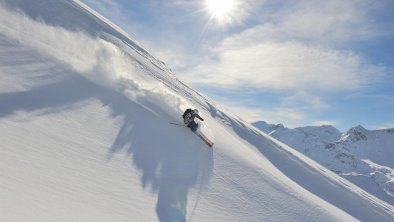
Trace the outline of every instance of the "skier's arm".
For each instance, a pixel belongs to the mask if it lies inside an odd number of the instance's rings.
[[[202,121],[204,121],[204,119],[197,114],[196,117]]]

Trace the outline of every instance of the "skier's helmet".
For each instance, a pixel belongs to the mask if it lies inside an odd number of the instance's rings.
[[[199,111],[196,109],[195,109],[192,111],[196,114],[199,114]]]

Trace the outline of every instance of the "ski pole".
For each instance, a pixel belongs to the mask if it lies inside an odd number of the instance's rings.
[[[176,123],[174,123],[170,122],[170,124],[181,126],[187,127],[185,126],[187,125]]]

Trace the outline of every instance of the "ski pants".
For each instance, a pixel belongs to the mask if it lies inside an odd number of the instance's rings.
[[[196,132],[198,125],[194,120],[188,124],[188,127],[194,132]]]

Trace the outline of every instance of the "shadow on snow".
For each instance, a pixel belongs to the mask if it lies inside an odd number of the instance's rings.
[[[153,192],[158,194],[156,209],[157,216],[161,222],[174,221],[186,221],[186,214],[187,198],[191,187],[201,188],[201,184],[208,179],[211,173],[213,162],[211,149],[207,149],[203,143],[192,133],[188,129],[171,125],[168,120],[159,117],[131,100],[121,93],[102,86],[97,85],[78,75],[68,73],[66,78],[59,82],[39,87],[26,92],[0,93],[0,119],[21,110],[29,112],[40,110],[48,110],[52,112],[69,109],[77,103],[90,98],[96,98],[111,109],[113,118],[121,116],[124,121],[108,153],[109,161],[114,154],[125,149],[132,158],[133,164],[142,172],[141,183],[144,188],[150,187]]]

